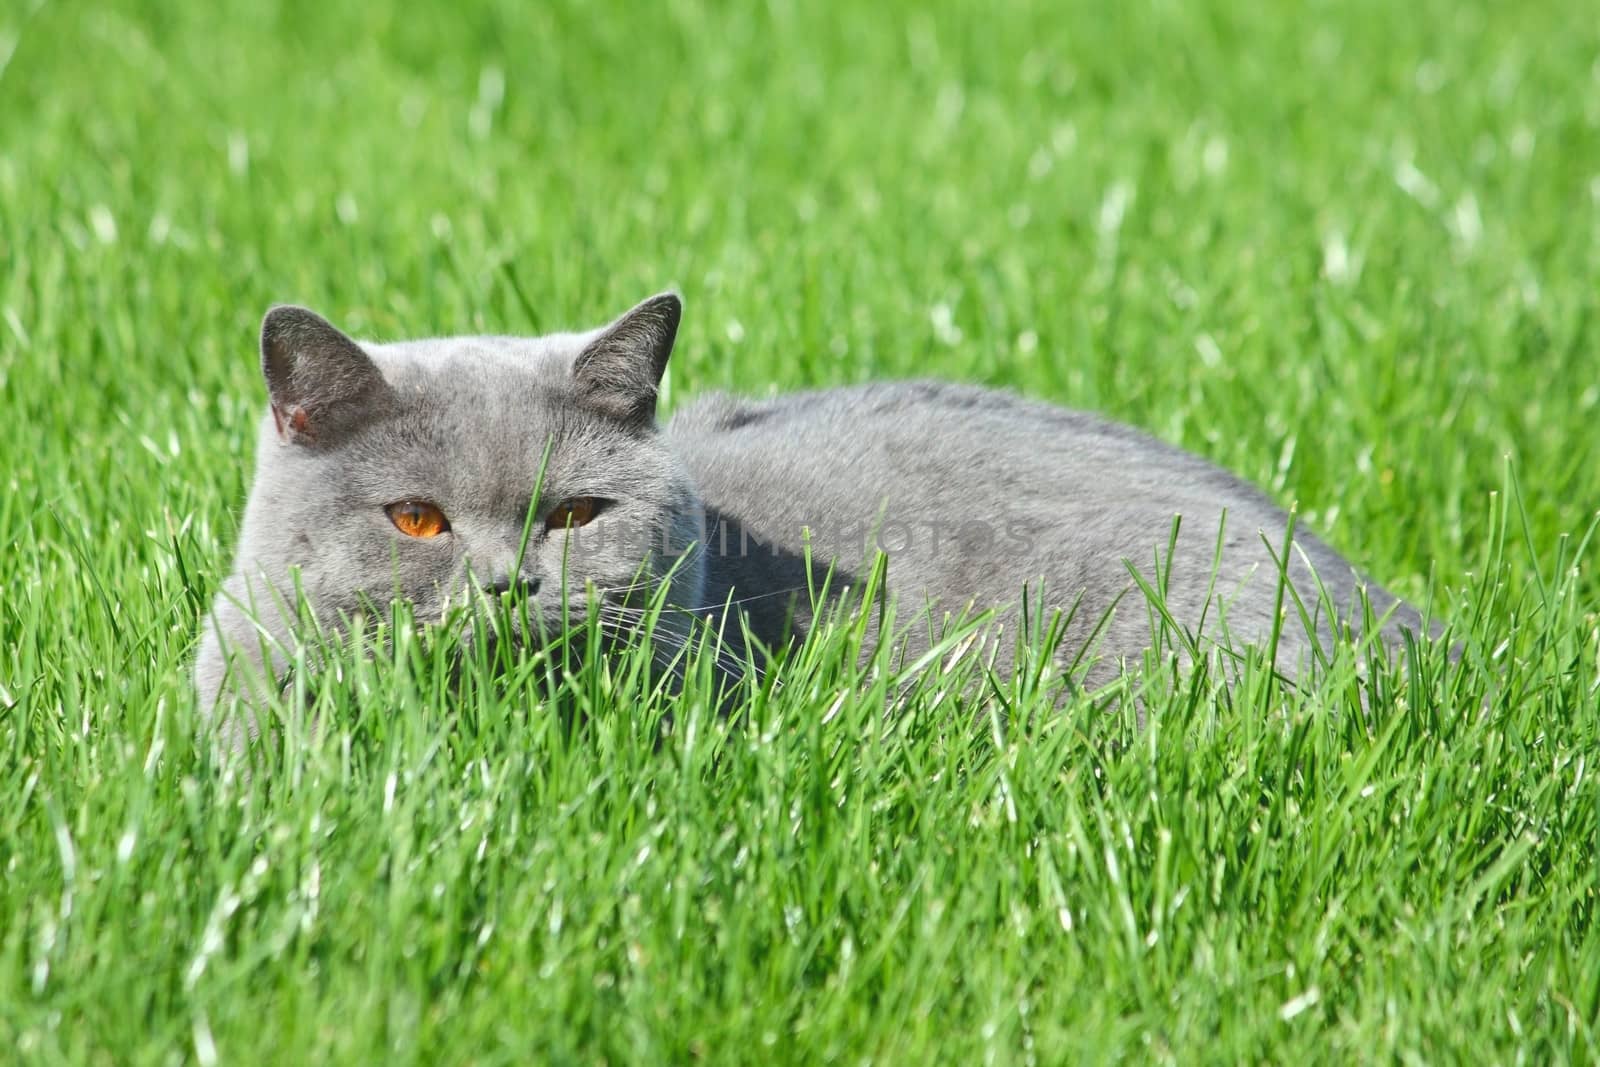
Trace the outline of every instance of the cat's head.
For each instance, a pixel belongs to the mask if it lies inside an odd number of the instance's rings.
[[[591,595],[612,608],[615,623],[665,581],[670,604],[698,606],[703,578],[691,547],[701,536],[701,509],[690,479],[656,430],[657,390],[676,336],[682,305],[675,294],[648,299],[606,327],[585,333],[526,338],[469,336],[388,344],[357,343],[312,311],[284,305],[268,311],[261,329],[261,360],[271,406],[263,424],[256,476],[241,535],[239,571],[283,590],[298,572],[301,587],[324,622],[400,595],[428,619],[473,590],[500,592],[519,586],[546,627],[585,617]]]

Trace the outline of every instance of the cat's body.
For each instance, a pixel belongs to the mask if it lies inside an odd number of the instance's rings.
[[[753,400],[718,395],[702,400],[671,418],[664,435],[698,489],[707,517],[706,601],[734,598],[763,643],[774,645],[809,622],[808,606],[772,592],[806,584],[804,553],[810,545],[813,585],[829,562],[836,566],[835,584],[857,584],[879,549],[888,555],[887,585],[905,618],[930,601],[935,616],[992,608],[1014,627],[1025,586],[1033,605],[1073,612],[1060,656],[1073,661],[1092,636],[1096,642],[1091,681],[1105,681],[1152,644],[1151,608],[1129,569],[1136,569],[1152,589],[1164,586],[1163,606],[1185,631],[1221,641],[1223,623],[1237,649],[1267,641],[1282,610],[1277,660],[1291,677],[1307,664],[1311,638],[1289,593],[1279,597],[1280,564],[1290,517],[1259,490],[1201,458],[1120,424],[1001,392],[931,380],[874,384]],[[1326,649],[1333,636],[1329,605],[1321,603],[1320,580],[1341,619],[1350,619],[1361,586],[1379,617],[1393,609],[1390,625],[1422,632],[1421,619],[1314,536],[1300,529],[1287,556],[1289,582],[1315,620],[1315,637]],[[929,626],[912,624],[903,633],[913,654],[926,646]],[[1175,516],[1181,518],[1168,567]]]
[[[880,547],[888,554],[888,590],[905,620],[992,609],[1012,621],[1027,586],[1038,604],[1074,615],[1059,656],[1074,660],[1104,614],[1090,680],[1102,680],[1151,643],[1150,611],[1128,568],[1165,587],[1165,606],[1179,625],[1212,641],[1226,632],[1234,645],[1266,642],[1283,607],[1278,663],[1292,675],[1332,633],[1312,570],[1341,618],[1351,615],[1362,579],[1335,551],[1301,531],[1288,557],[1289,585],[1317,618],[1308,629],[1281,588],[1277,563],[1289,517],[1258,491],[1212,464],[1129,428],[1004,393],[926,382],[873,385],[751,401],[713,395],[681,411],[663,431],[655,423],[656,389],[676,334],[680,305],[670,294],[647,301],[603,330],[535,339],[469,338],[360,346],[306,310],[275,308],[263,323],[262,356],[270,397],[236,563],[206,628],[196,669],[197,690],[207,708],[239,697],[248,708],[273,691],[294,638],[296,584],[325,626],[400,594],[428,619],[469,588],[504,590],[519,584],[545,622],[583,615],[595,594],[608,632],[626,632],[641,602],[660,589],[668,608],[658,641],[680,640],[731,603],[759,641],[757,656],[803,634],[811,619],[810,585],[834,566],[833,590],[858,584]],[[1422,629],[1417,614],[1374,585],[1365,586],[1375,611],[1395,610],[1385,634]],[[926,646],[931,627],[911,621],[902,629],[911,654]],[[1176,515],[1182,524],[1170,567],[1164,558]]]

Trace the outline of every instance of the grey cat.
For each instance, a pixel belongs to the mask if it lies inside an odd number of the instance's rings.
[[[1363,587],[1388,641],[1425,630],[1418,613],[1360,575],[1322,540],[1296,531],[1285,571],[1277,562],[1290,517],[1259,491],[1209,462],[1122,425],[1001,392],[932,381],[876,384],[752,400],[713,394],[657,426],[657,392],[682,316],[678,296],[663,293],[596,331],[533,338],[465,337],[386,344],[356,343],[311,311],[283,305],[266,313],[260,357],[269,395],[235,566],[206,625],[195,673],[203,707],[256,706],[277,687],[296,632],[293,606],[298,589],[322,623],[334,626],[399,594],[428,619],[471,590],[518,591],[545,625],[598,608],[607,632],[625,633],[650,594],[666,601],[656,640],[678,644],[729,607],[740,615],[721,631],[756,638],[742,653],[757,661],[804,635],[814,618],[809,590],[832,565],[831,590],[858,586],[881,548],[887,555],[887,588],[905,616],[928,609],[932,619],[988,608],[1014,627],[1026,588],[1036,602],[1071,614],[1058,654],[1063,667],[1091,651],[1087,685],[1103,683],[1152,643],[1151,616],[1131,570],[1157,585],[1164,569],[1166,611],[1199,643],[1262,644],[1279,622],[1278,668],[1293,677],[1356,611]],[[903,637],[912,656],[928,646],[930,626],[906,625]],[[1168,559],[1174,517],[1182,523]]]

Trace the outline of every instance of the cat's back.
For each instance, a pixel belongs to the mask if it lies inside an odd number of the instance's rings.
[[[871,383],[782,394],[764,398],[715,393],[700,398],[672,418],[667,430],[673,440],[687,447],[721,447],[741,449],[827,444],[830,452],[867,455],[914,441],[925,447],[934,442],[959,451],[981,442],[999,444],[1011,436],[1043,434],[1058,445],[1082,444],[1134,433],[1090,414],[1028,400],[1006,391],[932,380],[909,380]]]
[[[1064,609],[1082,594],[1083,620],[1097,620],[1131,591],[1130,565],[1146,571],[1159,555],[1167,580],[1165,606],[1180,625],[1196,630],[1214,618],[1213,594],[1226,598],[1231,631],[1243,642],[1263,640],[1275,631],[1282,566],[1303,603],[1314,604],[1326,588],[1340,617],[1351,611],[1358,575],[1347,561],[1308,531],[1295,530],[1295,550],[1281,563],[1267,545],[1281,545],[1290,517],[1263,492],[1206,459],[1104,418],[988,389],[930,381],[907,381],[798,393],[757,400],[713,394],[682,411],[667,426],[667,438],[701,492],[708,518],[754,534],[760,543],[798,560],[806,551],[847,566],[864,565],[874,545],[890,554],[890,592],[914,603],[1014,605],[1023,586],[1040,580]],[[746,555],[743,538],[716,538],[717,564],[732,592],[763,591],[783,577],[800,584],[805,571],[768,573],[772,565]],[[1107,651],[1132,656],[1150,640],[1147,612],[1131,610],[1114,616],[1106,632]],[[1284,631],[1286,662],[1306,652],[1306,633]],[[1369,587],[1379,613],[1395,602],[1381,587]],[[1415,613],[1402,606],[1399,618],[1419,628]],[[1327,637],[1327,615],[1318,612],[1319,640]]]
[[[967,501],[975,507],[1002,494],[1015,503],[1034,501],[1060,504],[1157,499],[1168,513],[1204,503],[1209,511],[1225,497],[1233,505],[1276,510],[1258,490],[1209,462],[1140,431],[1087,412],[1068,409],[999,390],[928,380],[877,383],[787,394],[761,400],[713,393],[678,413],[667,427],[668,438],[705,490],[728,489],[740,497],[769,488],[786,496],[819,499],[853,497],[862,507],[904,495],[926,504]]]

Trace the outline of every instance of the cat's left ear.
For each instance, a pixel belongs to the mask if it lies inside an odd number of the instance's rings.
[[[317,314],[299,306],[281,305],[269,309],[261,326],[261,361],[273,414],[280,436],[289,443],[304,444],[328,441],[369,417],[389,391],[380,371],[362,347]]]
[[[577,357],[572,370],[583,401],[631,425],[649,424],[654,418],[659,385],[673,347],[683,308],[678,294],[667,291],[643,301],[600,332]]]

